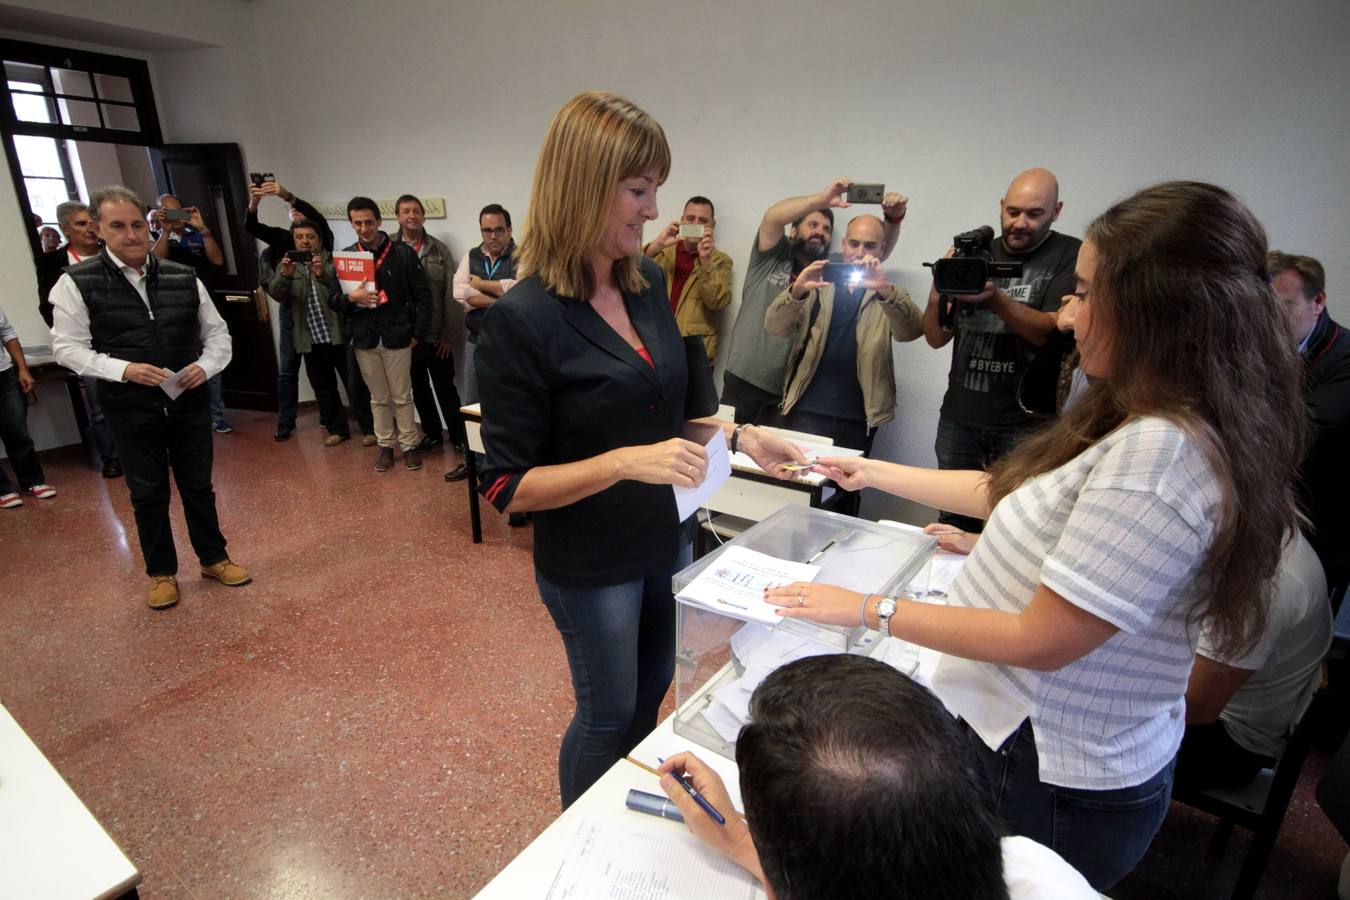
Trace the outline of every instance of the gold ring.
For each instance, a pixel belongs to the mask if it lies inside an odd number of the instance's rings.
[[[798,600],[798,606],[803,608],[804,604],[804,598],[799,593]]]

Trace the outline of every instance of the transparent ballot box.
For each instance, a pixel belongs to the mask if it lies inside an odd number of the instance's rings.
[[[742,547],[782,560],[821,566],[813,581],[867,593],[895,596],[921,596],[927,591],[929,565],[938,542],[933,537],[809,507],[787,506],[673,576],[677,605],[675,733],[734,760],[735,738],[748,718],[748,705],[752,689],[772,670],[797,658],[828,653],[872,652],[876,635],[861,626],[830,626],[789,618],[768,625],[729,616],[677,595],[733,547]]]

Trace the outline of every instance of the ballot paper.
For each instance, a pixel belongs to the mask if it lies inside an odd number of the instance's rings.
[[[706,898],[726,898],[730,900],[760,900],[765,896],[756,879],[722,854],[705,847],[682,826],[674,825],[658,834],[625,830],[622,826],[583,818],[546,896],[546,900],[590,900],[597,897],[618,900],[702,900]]]
[[[727,546],[677,597],[733,618],[773,625],[781,621],[777,607],[766,602],[763,595],[766,588],[798,581],[811,582],[820,570],[819,566],[787,561],[738,546]]]
[[[741,728],[750,722],[749,707],[750,699],[755,689],[774,670],[793,661],[813,656],[837,653],[838,649],[814,641],[797,633],[749,622],[740,628],[731,638],[732,653],[743,673],[740,677],[724,684],[715,691],[709,705],[703,712],[704,718],[726,743],[735,743]]]
[[[706,476],[699,485],[691,488],[673,485],[679,519],[682,523],[707,503],[708,499],[727,481],[731,473],[730,457],[724,432],[720,426],[696,424],[688,424],[683,436],[704,446],[707,458]]]
[[[186,376],[187,370],[187,366],[185,368],[174,372],[159,385],[171,400],[175,400],[184,392],[185,388],[181,386],[180,382]]]
[[[948,592],[968,557],[963,554],[938,548],[933,555],[930,567],[927,592],[931,595],[937,594],[943,596]],[[892,520],[880,520],[878,524],[902,530],[920,533],[924,530],[917,526]]]

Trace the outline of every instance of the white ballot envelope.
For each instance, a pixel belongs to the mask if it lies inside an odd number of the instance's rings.
[[[687,488],[676,485],[672,486],[676,500],[679,521],[683,522],[705,505],[709,499],[731,476],[730,459],[724,432],[720,426],[690,423],[686,425],[682,436],[686,439],[704,446],[707,456],[707,471],[702,483],[692,488]]]

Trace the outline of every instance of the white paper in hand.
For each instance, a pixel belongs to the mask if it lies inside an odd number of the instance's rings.
[[[730,617],[775,626],[781,621],[777,607],[764,601],[764,589],[798,581],[811,582],[819,571],[819,566],[782,560],[740,546],[729,546],[688,585],[677,596]]]
[[[187,371],[187,366],[184,369],[174,372],[159,385],[171,400],[176,400],[185,390],[180,383],[185,376]]]
[[[689,489],[678,485],[672,485],[677,505],[678,519],[683,522],[705,505],[710,497],[727,481],[731,473],[730,459],[724,432],[720,426],[690,424],[686,426],[683,437],[704,446],[707,457],[706,475],[701,484]]]

